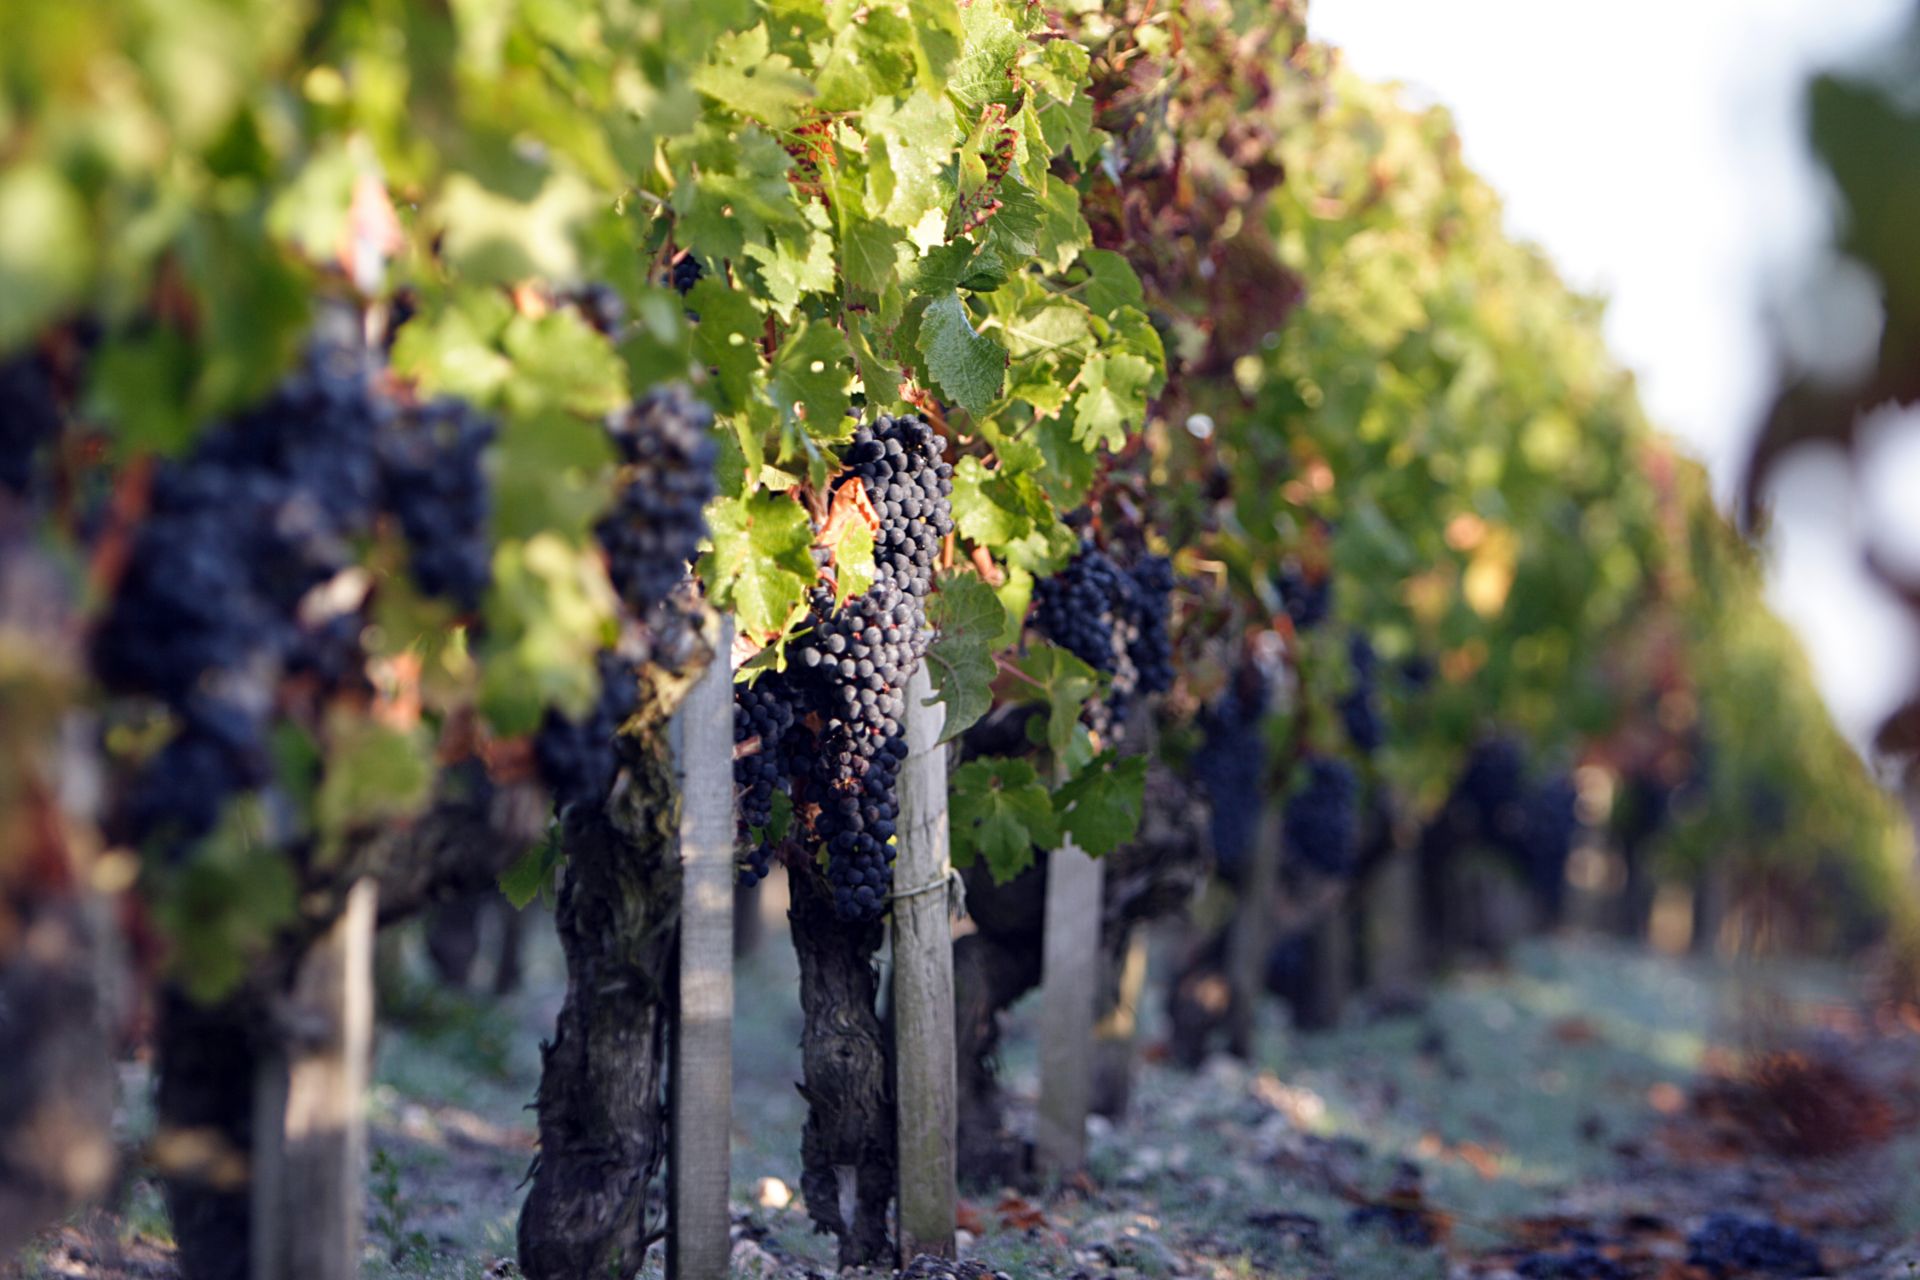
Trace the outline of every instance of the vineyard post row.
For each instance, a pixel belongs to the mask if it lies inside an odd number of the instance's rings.
[[[1086,1127],[1091,1105],[1093,1033],[1099,974],[1105,867],[1066,836],[1048,859],[1044,913],[1040,1044],[1041,1086],[1036,1131],[1035,1161],[1042,1176],[1063,1178],[1081,1171],[1086,1163]]]
[[[373,964],[377,890],[374,881],[363,878],[348,891],[344,911],[302,960],[290,994],[278,1011],[277,1049],[264,1055],[256,1071],[250,1191],[252,1280],[352,1280],[359,1275],[367,1143],[364,1097],[371,1070],[374,1004]]]
[[[940,740],[945,721],[945,705],[931,701],[931,681],[923,661],[908,680],[905,725],[909,750],[900,782],[900,844],[895,868],[893,1000],[896,1047],[896,1127],[898,1148],[897,1237],[902,1266],[918,1254],[955,1257],[957,1154],[957,1075],[952,935],[948,893],[952,874],[949,842],[947,749]]]
[[[667,1273],[678,1280],[727,1275],[730,1257],[729,1216],[732,1065],[734,836],[733,770],[732,623],[724,614],[718,619],[711,662],[675,716],[672,733],[680,771],[679,846],[683,884],[672,1044],[670,1157],[671,1188],[667,1243]]]

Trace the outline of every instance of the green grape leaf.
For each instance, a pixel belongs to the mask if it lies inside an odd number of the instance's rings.
[[[723,607],[732,606],[741,633],[759,639],[783,634],[794,612],[804,601],[818,574],[809,551],[813,537],[806,510],[790,496],[760,490],[744,498],[722,498],[711,505],[708,512],[712,549],[702,561],[701,571],[711,596]]]
[[[446,178],[434,215],[441,232],[441,252],[467,282],[509,284],[530,278],[573,280],[580,274],[576,231],[600,206],[590,186],[574,175],[555,172],[531,200],[523,200],[488,189],[470,175],[455,173]]]
[[[11,157],[6,169],[0,172],[0,300],[0,353],[26,342],[33,334],[81,299],[93,267],[92,220],[80,195],[52,165]],[[16,128],[22,123],[17,117],[8,122]]]
[[[1057,759],[1068,758],[1085,704],[1102,691],[1105,681],[1094,669],[1065,649],[1049,644],[1036,644],[1016,666],[1029,680],[1014,686],[1022,700],[1043,702],[1048,710],[1044,732],[1045,743]]]
[[[863,521],[855,520],[847,525],[834,550],[835,590],[835,608],[841,607],[850,599],[870,589],[876,576],[873,533]]]
[[[950,789],[950,825],[954,866],[965,868],[983,859],[996,883],[1006,883],[1032,864],[1035,848],[1051,849],[1058,845],[1060,830],[1052,800],[1031,763],[1022,759],[985,757],[968,762],[953,772]]]
[[[953,740],[970,727],[992,707],[992,684],[996,671],[991,649],[1006,626],[1005,610],[991,588],[974,573],[951,573],[940,576],[938,591],[928,601],[928,619],[938,632],[927,654],[931,683],[946,711],[941,741]]]
[[[1088,306],[1096,315],[1111,318],[1121,307],[1144,308],[1144,288],[1131,266],[1119,252],[1103,249],[1086,249],[1080,253],[1080,262],[1089,275],[1081,295]]]
[[[500,338],[515,315],[510,299],[495,289],[465,291],[428,315],[414,317],[400,326],[394,340],[391,358],[392,368],[418,383],[420,390],[428,395],[449,394],[484,404],[491,403],[512,374],[513,364],[499,349]]]
[[[908,11],[915,39],[913,52],[918,76],[926,88],[936,93],[944,91],[966,40],[966,30],[957,0],[908,0]]]
[[[788,236],[776,236],[772,244],[751,243],[745,246],[744,256],[757,264],[761,282],[774,311],[783,321],[791,322],[795,308],[807,293],[832,293],[835,283],[832,238],[818,232],[810,232],[797,242]]]
[[[1120,758],[1111,750],[1091,760],[1054,794],[1053,801],[1062,825],[1082,850],[1095,858],[1112,852],[1136,835],[1142,815],[1147,756],[1137,755]]]
[[[814,87],[785,54],[770,53],[768,31],[763,22],[747,31],[722,35],[715,41],[711,59],[692,74],[692,86],[740,114],[780,128],[791,123],[797,111],[814,97]]]
[[[494,586],[487,599],[479,707],[488,724],[503,737],[533,732],[548,705],[576,718],[586,713],[599,687],[593,658],[614,626],[615,598],[598,553],[549,531],[525,540],[501,542],[494,555]]]
[[[605,335],[595,330],[576,309],[556,309],[536,318],[518,314],[507,324],[501,342],[514,363],[513,375],[506,387],[507,401],[519,411],[530,412],[550,407],[597,420],[627,404],[629,398],[625,366]]]
[[[788,423],[804,419],[807,433],[812,439],[830,442],[846,439],[855,424],[845,415],[850,404],[848,386],[851,364],[845,336],[828,321],[804,321],[790,332],[775,357],[770,388],[772,398]]]
[[[338,856],[349,833],[401,820],[422,810],[430,798],[434,774],[431,739],[421,726],[400,730],[355,714],[329,717],[327,765],[314,799],[315,822],[323,841],[324,857]]]
[[[1007,354],[998,344],[976,332],[958,295],[951,291],[931,301],[925,308],[916,345],[925,358],[928,372],[941,392],[968,410],[976,418],[985,417],[993,402],[999,397],[1007,365]]]
[[[919,88],[898,103],[884,99],[869,106],[863,118],[871,150],[885,158],[869,171],[868,203],[877,218],[903,231],[922,250],[932,250],[944,241],[946,209],[954,194],[945,173],[955,145],[956,122],[951,102]]]
[[[554,884],[554,874],[564,857],[560,844],[552,831],[529,849],[499,876],[498,885],[515,910],[523,910],[537,899],[551,896]]]
[[[898,231],[884,223],[869,221],[857,221],[847,228],[840,240],[842,268],[847,282],[854,287],[873,293],[882,292],[897,276],[897,247],[902,241]]]
[[[1029,533],[1033,526],[1017,483],[999,471],[989,470],[975,455],[965,455],[956,466],[952,480],[951,507],[959,533],[970,542],[991,548],[997,548]]]
[[[697,359],[718,371],[716,379],[724,408],[738,410],[753,398],[753,381],[762,364],[760,343],[767,321],[746,292],[729,288],[723,281],[709,276],[698,281],[688,295],[688,303],[701,317],[694,331],[693,348]]]
[[[1129,424],[1139,423],[1145,416],[1147,391],[1156,376],[1153,364],[1138,355],[1100,353],[1086,360],[1081,372],[1081,391],[1074,401],[1074,440],[1090,451],[1102,447],[1116,451],[1125,445]]]

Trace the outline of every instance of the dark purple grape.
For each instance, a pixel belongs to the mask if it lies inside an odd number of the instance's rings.
[[[719,450],[712,431],[713,414],[684,384],[674,383],[657,389],[610,420],[608,430],[623,459],[615,503],[594,529],[607,557],[610,576],[623,601],[636,616],[644,618],[665,600],[684,577],[706,533],[704,510],[717,491],[713,471]]]
[[[1351,767],[1341,760],[1311,756],[1305,761],[1306,779],[1304,785],[1288,799],[1283,817],[1286,846],[1291,856],[1327,876],[1343,877],[1353,872],[1358,832],[1357,805],[1359,785]]]

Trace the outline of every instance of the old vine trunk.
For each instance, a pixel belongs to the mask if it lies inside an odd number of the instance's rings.
[[[802,1093],[809,1107],[802,1140],[802,1192],[816,1227],[839,1237],[841,1265],[868,1265],[889,1258],[888,1208],[894,1189],[895,1152],[892,1074],[887,1037],[875,1007],[879,981],[874,961],[884,932],[880,922],[846,923],[835,916],[830,890],[818,874],[802,868],[791,873],[791,924],[801,975],[800,987],[804,1017]]]

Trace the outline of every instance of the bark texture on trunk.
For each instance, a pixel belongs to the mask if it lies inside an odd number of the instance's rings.
[[[162,991],[156,1048],[158,1133],[155,1140],[156,1159],[163,1172],[165,1197],[184,1275],[195,1280],[248,1280],[252,1269],[250,1184],[254,1112],[254,1081],[262,1059],[262,1035],[267,1025],[264,1006],[245,994],[214,1005],[201,1005],[175,988]]]
[[[874,959],[882,941],[883,925],[878,921],[850,925],[835,916],[830,889],[815,868],[790,871],[792,935],[799,963],[804,1026],[802,1045],[804,1082],[799,1088],[809,1107],[802,1138],[802,1192],[816,1229],[838,1236],[841,1266],[881,1264],[891,1257],[888,1211],[895,1183],[894,1110],[889,1038],[876,1009],[879,981]]]
[[[631,1276],[638,1271],[658,1227],[647,1221],[648,1197],[667,1154],[666,1060],[680,880],[673,858],[671,770],[663,751],[657,770],[633,777],[626,822],[602,811],[569,811],[562,828],[568,860],[555,918],[569,972],[567,989],[553,1039],[544,1046],[537,1103],[540,1145],[518,1231],[520,1266],[530,1280]]]

